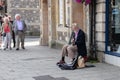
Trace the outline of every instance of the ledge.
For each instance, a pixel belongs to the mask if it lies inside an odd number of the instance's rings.
[[[105,51],[106,54],[114,56],[120,57],[120,53],[107,51],[106,53]]]

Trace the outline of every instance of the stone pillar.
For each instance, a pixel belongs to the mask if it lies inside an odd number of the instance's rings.
[[[40,44],[40,45],[44,46],[48,46],[48,1],[46,0],[41,0],[41,26],[40,27],[41,31]]]
[[[49,1],[48,4],[48,14],[49,12],[48,17],[49,31],[49,47],[55,47],[56,45],[55,46],[56,42],[55,43],[56,39],[56,0],[47,0]]]
[[[98,52],[97,56],[98,54],[98,59],[100,62],[104,62],[104,58],[105,44],[105,0],[97,0],[97,1],[96,5],[97,3],[96,9],[97,7],[96,12],[96,39],[97,49],[97,54]]]

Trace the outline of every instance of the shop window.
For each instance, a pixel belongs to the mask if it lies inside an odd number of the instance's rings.
[[[59,27],[63,27],[64,25],[65,12],[64,9],[65,5],[64,0],[59,0],[59,12],[58,10],[59,14]]]
[[[111,0],[110,9],[111,10],[109,10],[111,14],[110,13],[109,20],[110,18],[109,25],[109,49],[107,50],[114,52],[120,53],[120,49],[119,51],[120,47],[120,0]]]
[[[66,27],[69,27],[70,25],[70,14],[71,16],[70,11],[70,0],[66,0],[66,4],[65,8],[67,9],[65,9],[66,15],[65,13],[66,22],[65,20],[66,24]]]

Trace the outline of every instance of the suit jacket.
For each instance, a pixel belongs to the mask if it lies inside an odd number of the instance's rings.
[[[18,30],[17,21],[16,19],[13,23],[14,31],[16,35],[18,34]],[[21,20],[23,26],[23,30],[24,34],[27,29],[27,27],[24,20]]]
[[[75,41],[75,45],[77,45],[78,50],[78,54],[84,57],[85,56],[87,56],[86,41],[85,40],[85,33],[80,29],[78,33],[77,38]],[[75,36],[74,35],[74,37],[75,37]]]

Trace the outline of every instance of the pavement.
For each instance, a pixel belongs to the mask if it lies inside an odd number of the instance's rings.
[[[59,61],[60,57],[60,54],[61,50],[57,49],[52,49],[46,46],[39,46],[39,38],[27,38],[25,44],[25,50],[19,49],[21,50],[17,51],[13,48],[12,50],[8,50],[4,51],[5,50],[0,50],[0,80],[120,80],[120,67],[115,66],[105,63],[89,63],[96,66],[91,68],[87,68],[72,70],[62,70],[56,66],[56,62]]]

